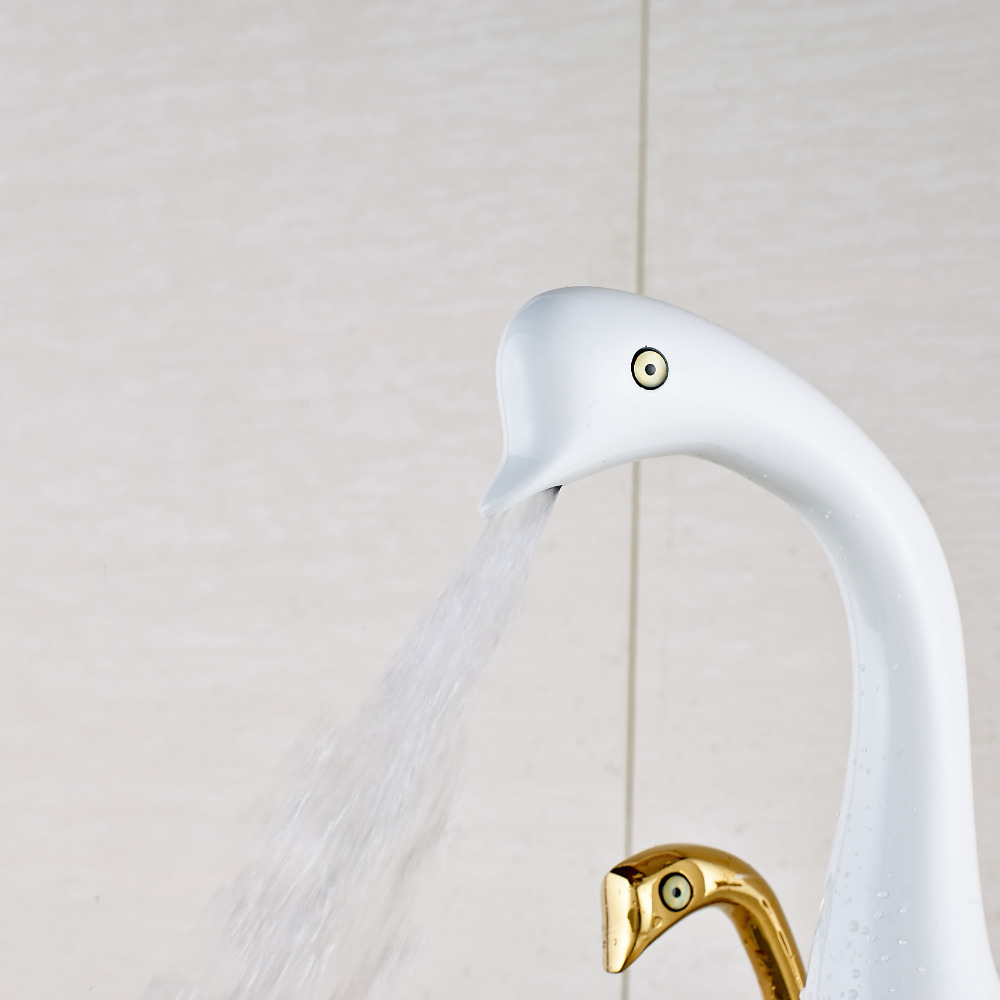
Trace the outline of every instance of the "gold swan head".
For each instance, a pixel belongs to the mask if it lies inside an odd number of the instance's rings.
[[[650,848],[623,861],[604,877],[603,896],[605,969],[610,972],[622,972],[659,936],[690,913],[709,905],[721,905],[734,923],[753,966],[766,1000],[797,1000],[805,979],[801,959],[780,905],[768,884],[752,867],[731,854],[699,845],[674,844]]]

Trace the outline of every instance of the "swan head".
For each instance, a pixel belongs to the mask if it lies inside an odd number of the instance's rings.
[[[733,348],[742,342],[702,319],[664,303],[620,291],[597,288],[568,288],[542,293],[522,307],[507,328],[498,351],[497,381],[504,437],[503,459],[479,507],[489,517],[543,489],[565,484],[610,467],[648,457],[682,451],[711,436],[727,381],[719,377]]]
[[[603,891],[605,968],[610,972],[619,972],[630,966],[652,942],[689,914],[712,905],[721,905],[736,925],[757,973],[764,995],[789,1000],[797,998],[805,982],[802,964],[787,922],[770,887],[754,869],[735,856],[706,846],[677,844],[651,848],[628,859],[605,875]]]
[[[680,846],[654,849],[632,857],[605,875],[603,886],[604,945],[605,967],[608,972],[621,972],[635,961],[650,943],[683,918],[709,904],[717,891],[715,880],[705,872],[703,865]]]

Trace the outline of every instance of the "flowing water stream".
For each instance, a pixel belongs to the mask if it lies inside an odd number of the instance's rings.
[[[222,956],[202,987],[156,993],[180,1000],[361,1000],[370,996],[397,962],[409,882],[443,830],[457,781],[457,748],[471,697],[486,665],[516,615],[534,551],[558,490],[539,494],[492,519],[440,597],[420,619],[352,724],[346,730],[324,735],[299,767],[297,783],[271,826],[254,865],[229,890],[225,902],[228,917]]]

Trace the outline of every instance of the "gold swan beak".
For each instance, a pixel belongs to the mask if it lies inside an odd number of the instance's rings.
[[[797,1000],[806,980],[801,959],[781,907],[769,885],[753,868],[731,854],[703,846],[678,844],[655,847],[628,858],[605,875],[603,887],[604,957],[606,971],[619,972],[628,967],[654,940],[688,914],[709,905],[720,905],[733,921],[756,974],[765,1000]]]

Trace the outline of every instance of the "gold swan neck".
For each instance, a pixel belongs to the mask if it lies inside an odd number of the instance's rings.
[[[650,849],[625,860],[604,878],[605,968],[614,973],[626,968],[659,936],[690,913],[710,905],[719,905],[734,923],[752,965],[765,1000],[798,1000],[805,978],[802,962],[783,912],[770,886],[753,868],[731,854],[698,845],[675,844]]]
[[[722,904],[736,928],[755,973],[763,997],[767,1000],[799,1000],[799,995],[804,986],[804,973],[800,957],[780,909],[766,914],[753,913],[752,908],[734,904]]]

